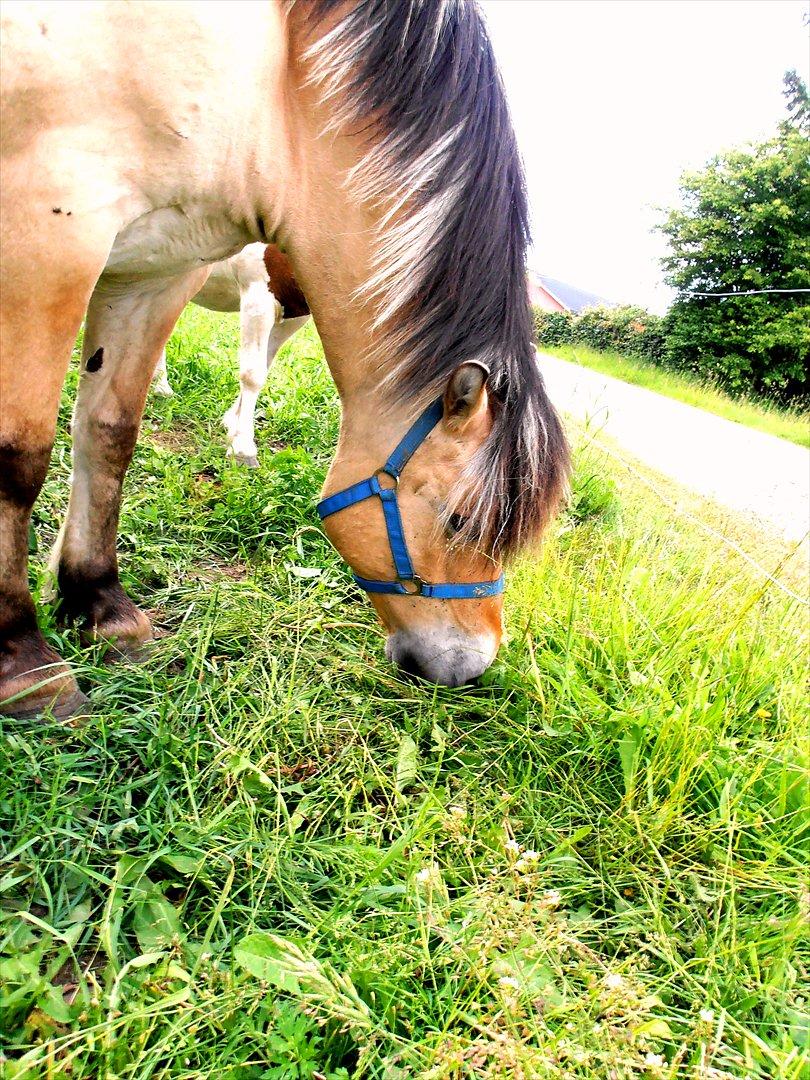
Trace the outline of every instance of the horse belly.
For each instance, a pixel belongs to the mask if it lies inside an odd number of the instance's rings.
[[[149,211],[130,223],[117,235],[104,271],[104,278],[132,281],[172,277],[210,263],[229,258],[243,247],[251,238],[244,227],[236,224],[223,215],[212,215],[194,208],[166,207]],[[238,310],[238,289],[236,308],[227,307],[223,310]]]
[[[3,3],[4,58],[1,88],[4,229],[20,247],[42,222],[57,237],[59,256],[70,260],[75,246],[92,247],[93,260],[107,261],[101,278],[112,288],[174,277],[234,255],[279,216],[278,163],[284,155],[279,125],[272,121],[281,104],[267,89],[278,85],[284,38],[280,5],[267,2],[250,4],[122,3],[66,4],[28,1]]]

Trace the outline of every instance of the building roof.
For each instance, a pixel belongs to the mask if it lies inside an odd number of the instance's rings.
[[[599,307],[617,307],[615,303],[604,298],[548,276],[532,272],[533,278],[565,308],[577,315],[588,308]]]

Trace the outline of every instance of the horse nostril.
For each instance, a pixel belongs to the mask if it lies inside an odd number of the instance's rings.
[[[413,677],[425,677],[416,654],[410,650],[406,649],[394,657],[396,665],[406,674]]]

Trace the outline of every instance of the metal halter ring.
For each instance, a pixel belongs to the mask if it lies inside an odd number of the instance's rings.
[[[396,490],[399,485],[399,475],[390,472],[384,467],[375,471],[374,476],[382,490]],[[380,478],[383,476],[393,481],[392,485],[386,486],[381,483]]]
[[[421,595],[423,591],[425,583],[417,574],[410,577],[398,576],[396,580],[407,594],[412,596]]]

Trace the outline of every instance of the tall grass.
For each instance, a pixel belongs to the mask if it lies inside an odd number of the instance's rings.
[[[733,398],[715,387],[684,374],[666,370],[640,359],[610,351],[602,351],[582,345],[568,345],[550,346],[542,345],[540,349],[553,355],[703,409],[729,420],[757,429],[805,447],[810,447],[810,415],[806,411],[783,409],[762,400]]]
[[[249,474],[225,463],[218,418],[235,392],[235,322],[189,309],[168,352],[176,398],[151,401],[128,484],[121,529],[121,558],[126,585],[163,635],[143,666],[109,666],[46,615],[47,635],[78,668],[96,706],[91,717],[72,723],[2,721],[0,989],[5,1076],[98,1080],[467,1077],[802,1077],[808,1067],[807,737],[802,686],[806,622],[794,604],[641,493],[589,444],[579,447],[573,504],[538,557],[526,560],[510,574],[507,601],[510,640],[481,686],[461,693],[403,682],[388,665],[373,615],[317,528],[312,508],[337,432],[337,405],[314,332],[295,338],[272,373],[259,435],[261,469]],[[42,548],[52,537],[67,496],[67,437],[62,433],[35,522]]]

